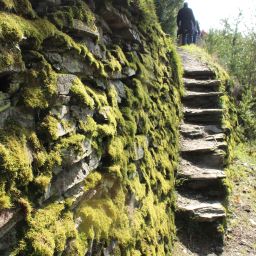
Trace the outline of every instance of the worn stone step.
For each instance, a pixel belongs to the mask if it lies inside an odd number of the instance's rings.
[[[212,140],[196,139],[183,139],[185,138],[181,139],[181,152],[191,152],[200,153],[209,152],[213,152],[218,149],[223,149],[224,151],[227,147],[227,143],[225,142],[220,142]]]
[[[182,99],[182,102],[184,106],[194,108],[216,108],[220,107],[220,96],[222,96],[224,94],[220,92],[200,92],[186,91],[186,92]]]
[[[226,194],[226,190],[223,184],[223,180],[226,176],[224,171],[220,169],[209,168],[205,167],[200,167],[193,163],[186,160],[182,159],[178,170],[177,177],[178,181],[177,190],[180,191],[190,191],[192,190],[207,196],[218,198],[223,198]]]
[[[185,213],[191,217],[196,221],[201,222],[213,222],[218,220],[222,220],[226,215],[226,212],[224,207],[220,202],[215,200],[211,200],[206,197],[197,196],[192,194],[183,195],[179,194],[177,196],[177,211],[180,212]]]
[[[198,125],[186,123],[182,123],[180,126],[180,131],[183,137],[192,139],[209,137],[214,136],[224,136],[223,130],[222,130],[220,126],[214,125]]]
[[[224,109],[213,108],[215,109],[204,109],[188,108],[184,108],[184,120],[185,122],[189,122],[195,124],[208,124],[221,125],[223,110]]]
[[[220,88],[221,82],[220,80],[198,80],[194,79],[184,78],[184,85],[187,90],[197,92],[219,92]]]
[[[179,169],[178,172],[178,177],[182,177],[189,180],[201,180],[205,181],[210,180],[222,179],[226,177],[225,173],[223,170],[210,168],[202,167],[200,167],[184,159],[182,159],[180,163]]]
[[[211,135],[207,135],[209,136],[205,137],[205,140],[210,141],[216,141],[221,142],[225,140],[226,136],[224,133],[218,133],[220,134]]]
[[[183,158],[191,162],[195,165],[197,165],[200,167],[214,168],[218,169],[220,168],[224,168],[225,165],[226,151],[218,149],[217,149],[213,151],[200,151],[202,152],[195,151],[191,151],[181,152],[182,159]]]
[[[189,54],[188,55],[186,51],[182,49],[178,49],[180,55],[182,59],[184,70],[184,77],[189,78],[193,78],[201,80],[204,79],[215,79],[216,77],[215,72],[209,68],[209,66],[205,63],[201,62],[203,61],[198,59],[194,56]]]
[[[194,69],[196,70],[184,70],[184,77],[186,78],[190,78],[200,80],[204,80],[215,79],[216,77],[215,73],[213,71],[209,70],[198,70]]]

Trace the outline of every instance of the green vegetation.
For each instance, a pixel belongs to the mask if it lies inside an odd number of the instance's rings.
[[[66,211],[63,204],[52,204],[40,210],[28,217],[28,230],[24,238],[19,242],[19,247],[11,255],[40,255],[51,256],[55,253],[65,253],[65,247],[67,242],[69,241],[70,250],[68,255],[84,255],[83,253],[85,245],[85,241],[80,238],[73,221],[73,216],[71,212]]]
[[[245,33],[241,33],[239,29],[241,13],[233,23],[227,20],[224,21],[223,28],[219,30],[211,30],[205,41],[205,47],[209,53],[215,55],[218,59],[220,63],[226,67],[235,82],[234,86],[230,88],[230,92],[235,98],[239,119],[240,130],[241,130],[240,136],[242,140],[255,140],[256,136],[255,130],[256,132],[255,99],[255,87],[254,85],[256,80],[255,71],[255,56],[254,56],[256,41],[255,32],[254,28],[250,29]]]
[[[4,9],[6,11],[10,11],[22,16],[31,18],[35,18],[36,16],[36,14],[32,8],[31,4],[29,0],[0,0],[0,8]]]
[[[48,14],[48,16],[49,20],[59,28],[62,29],[65,27],[68,28],[72,28],[74,25],[74,19],[76,19],[82,21],[86,23],[90,29],[95,30],[97,29],[95,23],[95,17],[93,13],[86,3],[83,1],[79,0],[72,2],[72,5],[68,6],[61,6],[58,10],[58,11]]]
[[[176,18],[178,11],[181,7],[183,3],[183,1],[181,0],[155,0],[156,4],[157,13],[159,18],[159,20],[162,26],[163,30],[167,33],[171,35],[175,38],[176,36],[176,26],[177,28],[176,22]]]

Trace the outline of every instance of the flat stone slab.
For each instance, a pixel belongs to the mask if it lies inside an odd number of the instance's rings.
[[[198,92],[218,92],[221,84],[221,81],[219,80],[198,80],[194,79],[184,78],[184,85],[187,90]]]
[[[226,142],[210,141],[209,141],[202,139],[181,139],[181,151],[184,152],[199,152],[197,153],[204,152],[212,152],[216,150],[217,149],[221,149],[226,147],[227,146]]]
[[[0,212],[0,238],[1,238],[7,233],[20,221],[24,218],[24,215],[22,213],[20,208],[16,208],[14,209],[5,209]]]
[[[218,109],[220,108],[214,109],[207,109],[189,108],[184,108],[184,118],[186,122],[196,123],[197,124],[211,124],[220,125],[221,123],[222,116],[223,112],[223,109]]]
[[[186,160],[182,159],[180,163],[178,174],[178,176],[183,177],[189,180],[204,180],[208,181],[209,180],[222,179],[226,177],[225,173],[223,170],[208,168],[204,168],[197,166],[190,162]]]
[[[225,209],[223,205],[220,202],[211,200],[201,197],[197,197],[193,195],[182,195],[178,194],[177,199],[177,210],[180,212],[184,212],[191,216],[195,220],[199,222],[213,222],[217,220],[219,220],[225,217],[226,215]]]
[[[183,123],[183,124],[180,125],[180,131],[183,136],[183,137],[188,138],[192,138],[190,139],[197,138],[204,138],[202,137],[210,138],[214,138],[211,136],[223,136],[223,130],[219,127],[215,125],[199,125]]]
[[[101,15],[107,23],[110,28],[113,29],[118,30],[130,28],[132,27],[132,24],[124,13],[122,13],[118,10],[109,4],[107,4],[106,3],[105,8],[102,8]]]
[[[226,151],[218,149],[217,149],[213,151],[201,151],[200,153],[197,151],[191,151],[181,152],[182,157],[187,160],[201,167],[205,167],[217,169],[222,168],[224,168],[225,161],[226,155]]]
[[[212,135],[208,135],[205,139],[205,140],[210,141],[218,141],[220,142],[225,140],[226,136],[224,133],[220,133],[218,134]]]
[[[221,96],[224,94],[221,92],[202,92],[188,91],[188,89],[185,93],[185,94],[183,98],[188,98],[195,99],[196,97],[200,98],[201,97],[208,97],[217,96]]]
[[[67,32],[74,36],[83,37],[88,37],[86,36],[96,39],[98,39],[100,35],[96,26],[95,27],[94,29],[93,29],[88,26],[82,21],[77,19],[73,19],[73,23],[72,26],[69,24],[65,24],[65,29],[66,27]]]
[[[201,78],[199,79],[206,78],[212,78],[216,77],[215,72],[209,68],[206,63],[204,63],[196,58],[197,57],[193,56],[182,49],[179,49],[178,51],[182,59],[184,70],[184,76],[190,78]]]
[[[183,97],[182,101],[184,106],[194,108],[216,108],[220,107],[220,96],[222,96],[224,94],[220,92],[202,92],[186,91],[185,95]]]

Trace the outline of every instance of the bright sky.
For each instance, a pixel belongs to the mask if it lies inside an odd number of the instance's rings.
[[[207,31],[211,28],[221,28],[221,20],[225,18],[229,18],[230,20],[234,20],[238,15],[240,9],[243,14],[243,24],[240,28],[241,32],[245,30],[244,26],[252,27],[252,19],[255,25],[256,23],[256,0],[187,0],[189,6],[193,11],[196,19],[199,21],[201,30]]]

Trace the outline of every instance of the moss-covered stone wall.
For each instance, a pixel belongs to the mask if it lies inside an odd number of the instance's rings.
[[[173,215],[174,195],[174,176],[178,155],[178,128],[180,113],[181,68],[172,41],[162,32],[156,17],[153,3],[149,0],[117,0],[109,1],[51,0],[42,1],[32,0],[0,0],[0,197],[0,255],[7,255],[158,255],[170,255],[175,231]]]

